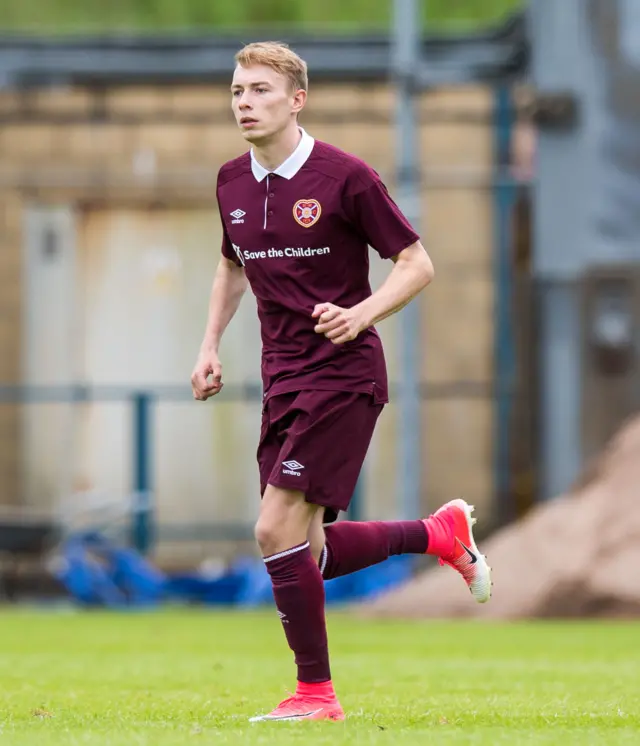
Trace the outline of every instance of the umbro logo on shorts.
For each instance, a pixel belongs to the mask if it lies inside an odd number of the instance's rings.
[[[296,476],[301,476],[301,472],[300,470],[304,469],[304,466],[295,460],[290,460],[282,462],[283,467],[283,473],[286,474]]]

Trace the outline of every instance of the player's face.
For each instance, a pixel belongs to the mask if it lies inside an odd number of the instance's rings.
[[[306,98],[305,90],[294,91],[288,79],[267,66],[258,65],[247,68],[236,66],[231,87],[232,95],[232,110],[240,130],[247,141],[258,144],[270,140],[294,121],[298,112],[302,109]]]

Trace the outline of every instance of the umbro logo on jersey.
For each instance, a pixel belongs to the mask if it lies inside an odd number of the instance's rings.
[[[290,460],[282,462],[283,467],[283,473],[294,476],[301,476],[301,472],[304,468],[304,466],[295,460]]]
[[[246,212],[240,209],[237,209],[230,213],[230,214],[233,219],[231,224],[245,223],[243,218],[246,214]]]

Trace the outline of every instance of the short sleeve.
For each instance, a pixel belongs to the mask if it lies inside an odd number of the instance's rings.
[[[221,210],[219,209],[222,231],[222,239],[221,250],[222,256],[234,262],[238,266],[243,266],[243,263],[235,249],[233,244],[228,234],[226,226],[223,219]],[[218,205],[220,209],[220,202],[218,198]]]
[[[244,266],[228,235],[226,228],[223,223],[223,231],[221,252],[224,257],[234,262],[238,266]]]
[[[364,164],[347,177],[344,197],[344,209],[351,224],[365,239],[370,246],[384,259],[392,258],[406,248],[417,242],[420,238],[391,196],[383,182],[373,170]]]

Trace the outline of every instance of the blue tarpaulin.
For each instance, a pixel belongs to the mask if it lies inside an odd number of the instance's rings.
[[[97,532],[74,535],[65,542],[53,567],[53,573],[76,602],[84,607],[131,608],[155,607],[165,603],[178,603],[226,606],[254,607],[274,603],[270,578],[261,559],[253,557],[240,557],[214,577],[198,571],[171,575],[162,572],[135,550],[121,547]],[[349,575],[324,582],[327,604],[336,604],[372,598],[382,592],[407,581],[411,575],[413,558],[409,555],[390,558],[384,562]]]

